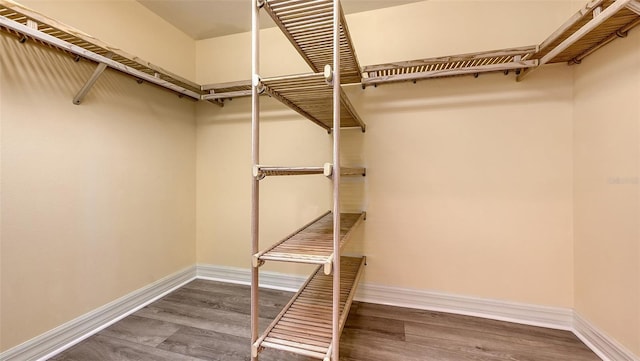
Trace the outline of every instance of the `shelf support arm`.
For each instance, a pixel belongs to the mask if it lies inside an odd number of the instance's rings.
[[[80,104],[101,75],[105,71],[107,67],[107,63],[99,63],[96,68],[94,72],[84,85],[79,91],[73,99],[73,104],[78,105]],[[113,53],[108,53],[105,57],[109,59],[113,58]]]

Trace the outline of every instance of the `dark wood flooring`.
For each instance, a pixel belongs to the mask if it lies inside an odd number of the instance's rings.
[[[595,361],[601,360],[570,332],[554,330],[457,315],[364,303],[354,303],[341,339],[341,361],[553,361]],[[196,280],[120,321],[51,359],[57,361],[173,361],[192,360],[239,361],[250,360],[250,314],[249,287],[202,280]],[[261,293],[261,328],[265,328],[291,297],[290,293],[263,289]],[[312,359],[266,349],[261,355],[260,361],[308,361]]]

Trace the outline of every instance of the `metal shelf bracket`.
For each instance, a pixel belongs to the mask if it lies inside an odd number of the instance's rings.
[[[105,71],[107,67],[107,63],[99,63],[96,68],[94,72],[84,85],[79,91],[76,95],[73,100],[73,104],[78,105],[80,104],[101,75]],[[105,57],[109,59],[113,58],[113,53],[108,53]]]

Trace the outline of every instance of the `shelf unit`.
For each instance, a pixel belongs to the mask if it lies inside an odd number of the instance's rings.
[[[252,7],[252,79],[229,83],[200,85],[139,58],[80,31],[10,0],[0,0],[0,31],[10,34],[22,43],[33,42],[70,54],[77,61],[84,58],[97,64],[95,71],[72,100],[78,105],[108,66],[141,82],[147,82],[194,100],[206,100],[221,105],[224,100],[252,95],[252,160],[253,166],[251,227],[252,239],[251,325],[252,359],[256,361],[260,350],[266,347],[278,348],[326,360],[338,361],[340,336],[365,259],[341,257],[341,247],[365,217],[364,213],[350,214],[339,212],[340,181],[342,176],[366,174],[365,168],[343,168],[339,161],[341,128],[356,127],[365,130],[366,126],[342,90],[342,84],[376,85],[385,83],[478,74],[499,71],[516,73],[518,81],[547,63],[581,64],[583,59],[614,40],[624,37],[640,23],[640,0],[591,0],[540,45],[360,67],[339,0],[255,0]],[[306,175],[323,174],[333,181],[333,209],[262,252],[259,248],[259,181],[268,176]],[[268,94],[313,122],[333,133],[333,163],[318,167],[283,167],[259,165],[259,98],[261,94]],[[261,338],[258,334],[258,269],[265,261],[280,261],[318,264],[318,268]],[[260,79],[258,61],[260,8],[264,8],[311,68],[312,73],[265,79]],[[309,240],[317,241],[310,246]]]
[[[340,163],[340,140],[341,128],[360,128],[364,133],[366,126],[342,90],[342,83],[360,83],[361,74],[342,11],[339,0],[255,0],[252,12],[252,161],[253,165],[251,226],[252,234],[251,329],[252,360],[257,361],[261,350],[271,348],[287,351],[328,361],[339,360],[339,340],[365,261],[365,257],[342,257],[341,249],[364,218],[366,213],[340,213],[340,184],[342,176],[365,175],[365,168],[343,168]],[[260,250],[259,229],[259,182],[268,176],[307,175],[323,174],[333,181],[333,205],[332,209],[264,250]],[[260,94],[269,95],[331,133],[333,137],[333,162],[320,167],[278,167],[261,165],[259,161]],[[262,336],[258,335],[258,307],[259,267],[268,261],[290,262],[319,265],[316,270],[268,328]],[[259,69],[259,10],[265,9],[307,62],[314,73],[261,79]],[[219,87],[214,91],[220,94],[240,94],[244,90]]]
[[[333,277],[323,274],[320,265],[313,275],[305,283],[252,347],[252,357],[257,357],[260,347],[267,347],[295,353],[324,360],[330,360],[333,352],[332,331],[332,287]],[[340,304],[339,329],[343,330],[355,292],[355,287],[359,282],[365,262],[364,258],[357,258],[342,256],[341,261]]]

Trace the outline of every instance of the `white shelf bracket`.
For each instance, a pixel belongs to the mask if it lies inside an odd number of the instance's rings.
[[[602,6],[597,6],[592,12],[592,17],[595,18],[601,14],[602,12]]]
[[[27,19],[26,24],[26,26],[32,29],[37,30],[38,30],[38,23],[36,21],[29,19]]]
[[[333,85],[334,73],[332,69],[330,64],[326,64],[324,68],[323,75],[327,84],[329,85]]]
[[[260,76],[258,74],[254,74],[252,78],[252,86],[256,87],[258,92],[258,94],[262,94],[265,90],[265,87],[262,81]]]
[[[31,19],[27,19],[24,25],[28,28],[33,30],[38,31],[38,23],[35,21]],[[20,43],[25,43],[27,40],[28,39],[26,35],[23,34],[19,40]]]
[[[94,72],[84,85],[76,95],[73,100],[73,104],[78,105],[80,104],[101,75],[105,71],[107,67],[107,63],[99,63],[96,68]],[[108,53],[105,57],[109,59],[113,58],[113,53]]]
[[[333,165],[330,163],[325,163],[323,167],[323,175],[328,178],[331,178],[333,174]]]

